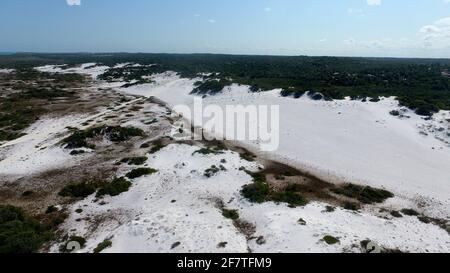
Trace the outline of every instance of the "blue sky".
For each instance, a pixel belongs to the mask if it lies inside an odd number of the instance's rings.
[[[450,0],[130,0],[0,0],[0,51],[65,52],[155,52],[178,53],[222,53],[245,54],[369,56],[418,57],[450,57]]]

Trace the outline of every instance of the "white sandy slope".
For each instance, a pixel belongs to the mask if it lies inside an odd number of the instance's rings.
[[[339,209],[332,213],[323,213],[326,204],[314,202],[303,208],[291,209],[284,205],[276,205],[272,203],[252,204],[243,199],[239,193],[242,186],[251,182],[251,178],[244,172],[237,169],[242,166],[254,171],[257,166],[242,160],[234,153],[213,156],[191,155],[198,147],[182,145],[170,145],[149,159],[147,165],[160,171],[156,174],[135,180],[131,190],[116,197],[105,197],[106,204],[93,203],[93,195],[71,207],[72,213],[63,228],[72,234],[86,237],[89,241],[82,252],[92,251],[98,243],[106,239],[111,239],[114,245],[105,252],[246,252],[248,247],[254,252],[326,252],[361,251],[357,246],[361,240],[370,239],[385,247],[414,252],[449,252],[450,240],[448,233],[434,225],[421,223],[416,217],[392,218],[388,212],[380,213],[377,208],[364,208],[360,214]],[[204,103],[231,104],[281,104],[281,146],[277,152],[267,155],[279,159],[292,165],[304,168],[324,177],[385,187],[395,192],[397,197],[386,202],[383,207],[390,206],[394,209],[419,205],[417,201],[427,201],[420,211],[446,218],[448,217],[448,148],[431,133],[427,136],[418,133],[426,127],[431,132],[427,122],[410,113],[411,119],[400,120],[389,115],[389,111],[396,108],[397,101],[388,98],[379,103],[365,103],[352,101],[318,102],[303,98],[299,100],[279,97],[277,91],[256,94],[248,93],[248,87],[233,86],[220,95],[204,99]],[[171,105],[184,104],[191,105],[193,97],[189,95],[196,79],[181,79],[174,73],[170,72],[152,76],[153,83],[120,90],[132,94],[158,97]],[[256,226],[255,236],[264,236],[266,243],[259,246],[254,239],[249,241],[235,228],[230,220],[224,219],[214,202],[216,198],[222,199],[228,209],[238,209],[242,220],[250,222]],[[227,171],[208,179],[201,174],[213,164],[219,165],[225,157]],[[341,243],[331,247],[320,240],[326,235],[338,236]],[[94,230],[85,217],[104,221]],[[257,151],[257,143],[241,143]],[[226,248],[216,248],[219,242],[228,242]],[[308,223],[304,226],[298,224],[299,217]],[[130,169],[121,169],[117,175],[122,175]],[[181,243],[178,247],[170,249],[175,242]],[[119,88],[122,84],[117,83],[108,85]],[[79,208],[84,209],[80,215],[74,211]],[[52,250],[58,251],[56,244]]]
[[[86,117],[82,115],[73,115],[59,118],[55,118],[45,117],[35,123],[25,131],[26,135],[12,141],[7,142],[0,146],[0,176],[9,176],[20,177],[42,172],[64,166],[70,166],[78,163],[73,157],[58,144],[61,140],[62,134],[68,132],[66,126],[77,125]]]
[[[411,118],[401,119],[388,114],[392,110],[398,109],[398,102],[391,98],[385,98],[379,103],[344,100],[329,102],[311,100],[305,97],[298,99],[279,97],[279,90],[259,93],[250,93],[247,86],[234,85],[225,89],[223,93],[203,99],[203,103],[221,105],[280,105],[280,146],[278,150],[267,155],[296,167],[300,167],[328,180],[339,182],[346,181],[386,188],[416,203],[424,204],[429,213],[442,217],[450,216],[450,149],[445,143],[437,139],[434,134],[422,135],[423,127],[428,127],[431,122],[425,120],[411,112],[407,113]],[[152,76],[155,83],[123,89],[122,91],[138,95],[155,96],[167,102],[172,106],[182,104],[193,106],[193,96],[189,94],[196,79],[181,79],[174,72]],[[447,111],[436,114],[444,127],[448,130],[449,124],[445,119],[450,117]],[[248,141],[243,143],[256,152],[259,148],[259,144]]]
[[[100,75],[106,72],[106,70],[110,68],[111,67],[98,65],[95,63],[87,63],[76,67],[68,69],[63,69],[64,65],[48,65],[34,68],[37,70],[41,72],[56,73],[66,73],[64,74],[72,73],[76,73],[90,76],[94,79],[95,79]]]
[[[256,171],[258,166],[241,159],[238,154],[230,152],[220,155],[191,155],[199,148],[194,146],[171,144],[147,160],[147,165],[160,171],[156,174],[134,180],[133,185],[129,191],[115,197],[105,197],[103,206],[93,202],[94,196],[86,199],[73,206],[71,216],[64,226],[73,235],[83,236],[88,239],[87,246],[79,252],[91,252],[103,240],[108,239],[112,240],[112,247],[104,251],[113,253],[170,252],[271,252],[360,252],[359,244],[363,240],[369,239],[383,246],[411,252],[448,252],[450,248],[449,235],[437,226],[424,224],[412,217],[405,217],[400,219],[373,214],[368,212],[356,213],[339,209],[331,213],[324,212],[326,204],[315,202],[301,208],[290,208],[285,205],[277,205],[271,202],[262,204],[251,204],[241,197],[240,190],[243,185],[251,183],[251,177],[238,169],[243,166],[250,170]],[[249,222],[256,227],[255,237],[263,236],[265,243],[259,245],[255,239],[248,240],[236,229],[231,220],[225,219],[216,205],[216,199],[222,200],[227,209],[237,209],[242,220]],[[213,164],[226,166],[226,170],[210,178],[206,178],[202,173]],[[106,220],[94,231],[90,230],[84,218]],[[321,240],[326,234],[338,237],[341,242],[332,247]],[[228,242],[225,248],[217,247],[220,242]],[[306,225],[300,225],[297,221],[301,218],[306,221]],[[74,211],[79,208],[83,209],[82,214]],[[179,246],[172,249],[173,244],[178,242]],[[129,169],[125,168],[119,173],[124,173]],[[56,245],[52,251],[59,251]],[[226,163],[221,163],[222,159],[226,159]]]

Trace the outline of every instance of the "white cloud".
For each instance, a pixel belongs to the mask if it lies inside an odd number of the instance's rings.
[[[208,22],[212,24],[216,23],[216,20],[212,19],[209,19]]]
[[[380,0],[367,0],[367,4],[371,6],[378,6],[382,4],[382,1]]]
[[[80,6],[81,4],[81,0],[66,0],[67,4],[71,6]]]
[[[446,17],[436,21],[432,24],[424,26],[419,30],[419,36],[422,40],[423,46],[429,48],[445,48],[449,47],[450,43],[450,17]]]
[[[266,12],[270,12],[272,9],[269,7],[267,7],[264,9]],[[450,1],[450,0],[449,0],[449,1]]]

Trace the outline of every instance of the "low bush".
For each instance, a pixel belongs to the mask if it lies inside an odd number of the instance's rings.
[[[111,182],[100,188],[97,193],[97,197],[101,197],[105,195],[115,196],[119,195],[124,192],[128,191],[132,184],[131,182],[127,180],[123,177],[119,178],[116,178]]]
[[[150,175],[155,173],[159,171],[156,170],[151,168],[137,168],[139,169],[135,169],[126,174],[126,177],[133,179],[147,175]]]
[[[346,196],[347,197],[356,199],[361,202],[365,204],[380,203],[384,202],[386,199],[394,197],[392,193],[386,190],[381,189],[377,189],[367,186],[361,186],[348,183],[342,186],[331,189],[331,191],[337,194]]]
[[[84,198],[96,192],[96,191],[98,187],[97,183],[91,182],[83,182],[81,183],[77,183],[66,186],[59,192],[59,195],[64,197],[83,198]]]
[[[222,214],[225,218],[234,220],[239,219],[239,214],[237,210],[233,210],[223,209]]]
[[[47,241],[53,237],[53,233],[49,227],[41,223],[35,219],[27,215],[22,209],[11,206],[0,206],[0,253],[32,253],[38,250]]]
[[[284,203],[286,203],[291,207],[305,206],[308,202],[307,200],[300,195],[292,191],[283,191],[285,192],[280,192],[274,193],[270,195],[270,199],[275,202]]]
[[[142,157],[137,157],[125,158],[120,161],[122,163],[127,163],[129,165],[143,165],[148,159],[149,158],[144,156]]]
[[[421,215],[418,212],[412,209],[402,209],[401,212],[406,215],[409,216],[416,216]]]
[[[63,140],[63,143],[66,144],[65,148],[70,149],[76,149],[84,147],[91,148],[93,147],[87,143],[87,140],[95,137],[102,136],[109,140],[113,142],[119,142],[126,141],[133,137],[142,136],[146,134],[140,129],[132,127],[110,126],[101,126],[92,128],[82,131],[77,131],[72,133],[72,135]]]
[[[92,251],[95,253],[100,253],[104,250],[112,246],[112,242],[109,240],[104,240],[103,242],[99,243],[95,249]]]
[[[327,235],[323,237],[323,241],[330,245],[333,245],[338,243],[341,241],[337,238],[329,235]]]
[[[358,203],[350,202],[344,202],[343,206],[344,208],[344,209],[353,211],[357,211],[361,209],[361,207]]]

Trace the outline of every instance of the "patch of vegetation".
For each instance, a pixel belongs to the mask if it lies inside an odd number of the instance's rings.
[[[132,184],[132,183],[123,177],[119,177],[121,178],[116,178],[111,182],[107,184],[99,189],[96,196],[98,197],[102,197],[106,195],[115,196],[119,195],[124,192],[128,191]]]
[[[270,188],[268,184],[267,185],[266,177],[264,173],[254,173],[247,171],[248,174],[253,177],[253,183],[248,185],[243,186],[241,193],[243,196],[251,202],[257,203],[261,203],[267,201],[267,198],[270,192]]]
[[[308,202],[305,198],[298,194],[292,191],[288,190],[285,190],[287,191],[273,193],[270,195],[270,199],[275,202],[284,203],[286,203],[291,207],[305,206]]]
[[[99,243],[95,249],[92,251],[97,254],[97,253],[101,253],[104,250],[111,247],[112,245],[112,241],[105,239],[103,242]]]
[[[326,212],[330,213],[335,211],[337,209],[335,207],[327,205],[325,208],[325,212]]]
[[[63,140],[63,143],[66,144],[65,149],[76,149],[84,147],[93,148],[93,146],[88,144],[87,140],[90,139],[101,136],[113,142],[121,142],[126,141],[132,138],[132,137],[143,136],[146,134],[140,129],[132,127],[110,126],[101,126],[92,128],[82,131],[77,131],[72,133],[72,135]]]
[[[127,163],[129,165],[143,165],[148,159],[149,158],[144,156],[142,157],[133,157],[125,158],[120,161],[122,163]]]
[[[417,216],[421,214],[416,211],[412,209],[402,209],[401,211],[404,215],[411,216]]]
[[[323,237],[323,241],[330,245],[333,245],[339,243],[340,241],[339,239],[330,235],[327,235]]]
[[[65,186],[59,193],[60,196],[67,197],[80,198],[84,198],[89,196],[96,192],[96,191],[99,186],[98,182],[82,182],[80,183],[76,183]]]
[[[239,219],[239,215],[238,210],[233,210],[223,209],[222,212],[222,214],[225,218],[233,220]]]
[[[204,171],[204,176],[208,178],[209,178],[217,174],[221,169],[214,165],[211,166],[211,167]]]
[[[223,154],[223,152],[219,150],[210,148],[211,147],[206,147],[208,148],[203,148],[196,151],[191,155],[193,155],[197,154],[208,155],[212,154],[213,155]]]
[[[149,154],[154,154],[158,152],[167,146],[168,145],[163,144],[161,140],[160,140],[153,142],[153,147],[150,149]]]
[[[365,204],[381,203],[385,201],[386,199],[394,197],[392,193],[386,190],[381,189],[377,189],[367,186],[361,186],[348,183],[342,186],[331,189],[332,192],[341,195],[351,198],[356,199],[361,202]]]
[[[287,203],[291,208],[295,207],[307,205],[308,201],[306,199],[296,192],[295,187],[288,187],[283,191],[276,192],[271,190],[266,180],[266,176],[263,172],[255,173],[247,171],[248,174],[252,176],[253,180],[253,184],[246,185],[242,187],[241,194],[251,202],[258,203],[266,202],[271,201],[278,203]]]
[[[354,211],[358,211],[362,208],[361,207],[358,203],[352,202],[344,202],[343,207],[345,208],[343,209]]]
[[[126,174],[126,177],[130,178],[128,179],[133,179],[141,177],[146,175],[150,175],[155,173],[159,171],[156,170],[151,168],[137,168],[139,169],[135,169]]]
[[[212,79],[202,82],[196,82],[195,85],[196,86],[192,92],[190,93],[193,94],[198,94],[202,95],[209,94],[213,95],[218,93],[222,91],[225,87],[231,84],[231,82],[227,80],[223,79],[215,80],[217,79]]]
[[[53,232],[50,226],[43,224],[26,214],[22,209],[11,206],[6,206],[0,205],[0,253],[33,253],[40,249],[42,245],[53,237]]]
[[[391,216],[392,216],[396,218],[400,218],[403,217],[401,213],[397,211],[392,211],[390,212]]]
[[[256,158],[256,155],[253,154],[248,151],[245,151],[239,154],[241,159],[251,162],[254,162]]]

